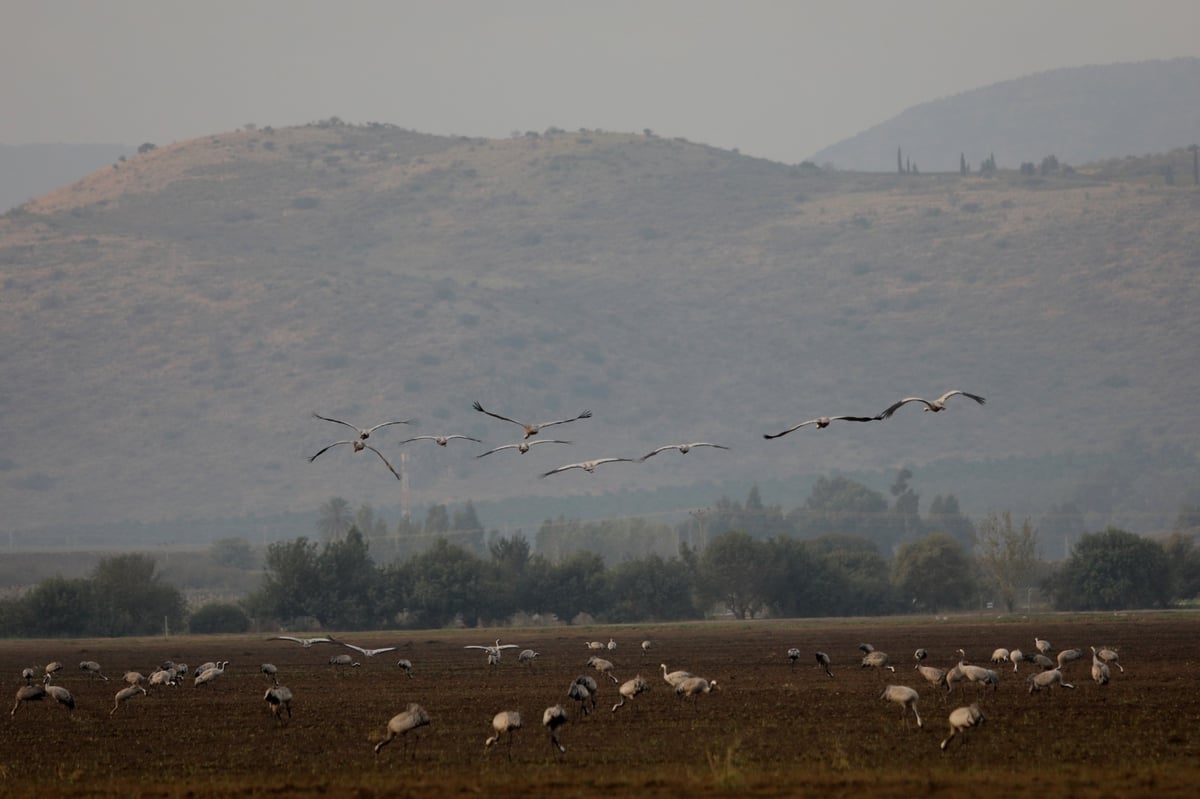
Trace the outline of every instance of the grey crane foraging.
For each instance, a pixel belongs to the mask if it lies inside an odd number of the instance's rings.
[[[485,750],[498,743],[503,736],[507,733],[507,747],[510,758],[514,731],[522,728],[522,720],[518,711],[501,711],[494,716],[492,723],[494,734],[485,740]]]
[[[794,668],[798,660],[801,656],[801,649],[793,647],[788,649],[786,654],[791,662],[791,666]]]
[[[407,659],[401,659],[397,661],[397,667],[404,671],[409,678],[414,678],[413,665],[411,661]]]
[[[117,712],[121,705],[140,695],[144,696],[147,692],[141,685],[131,685],[115,693],[114,701],[114,706],[110,713],[110,717]]]
[[[46,697],[47,693],[43,684],[37,683],[22,686],[16,691],[15,698],[16,700],[9,716],[14,716],[21,705],[26,702],[41,701]]]
[[[377,756],[381,749],[389,744],[397,737],[404,738],[407,743],[407,734],[421,727],[430,725],[431,720],[427,712],[420,704],[410,703],[406,710],[392,717],[389,721],[387,727],[386,737],[374,746],[374,751]],[[415,757],[415,742],[413,754]]]
[[[668,673],[668,666],[663,662],[660,666],[664,680],[674,688],[680,683],[693,677],[693,674],[684,670],[678,670]]]
[[[556,704],[545,709],[543,713],[542,721],[543,725],[549,732],[551,743],[560,753],[565,753],[566,749],[561,744],[558,739],[557,734],[558,729],[567,723],[569,719],[567,712],[561,705]]]
[[[278,680],[277,675],[278,669],[273,663],[264,663],[260,665],[260,670],[268,680],[270,680],[276,685],[278,685]]]
[[[1059,669],[1064,669],[1066,665],[1080,659],[1084,656],[1082,650],[1075,648],[1070,649],[1061,650],[1056,657],[1057,665]]]
[[[1117,651],[1110,647],[1103,647],[1098,650],[1094,645],[1091,649],[1095,657],[1110,666],[1116,666],[1121,673],[1123,673],[1123,668],[1119,662],[1119,656]]]
[[[831,661],[829,655],[822,651],[816,651],[815,656],[816,664],[822,668],[829,677],[833,677],[834,676],[830,668]]]
[[[1037,673],[1027,678],[1028,689],[1030,694],[1044,689],[1048,691],[1056,685],[1061,685],[1063,688],[1074,689],[1075,685],[1065,682],[1062,672],[1059,669],[1056,668]]]
[[[109,678],[102,674],[101,666],[97,661],[81,661],[79,665],[80,670],[87,672],[94,677],[99,676],[103,681],[108,681]]]
[[[542,429],[551,426],[564,424],[578,420],[590,418],[593,413],[589,410],[584,410],[575,417],[553,421],[528,424],[484,409],[479,402],[475,401],[472,406],[475,410],[498,419],[516,424],[524,429],[526,439],[538,434]]]
[[[588,715],[591,711],[595,709],[597,702],[595,694],[587,685],[579,681],[585,678],[581,677],[569,685],[567,694],[568,698],[576,701],[583,715]],[[595,681],[590,678],[592,686],[595,686]]]
[[[539,653],[531,649],[524,649],[517,656],[518,663],[526,665],[531,669],[535,660],[539,655]]]
[[[354,431],[358,441],[366,441],[372,433],[381,428],[388,426],[402,424],[409,424],[413,420],[391,421],[384,422],[367,428],[361,428],[344,421],[332,418],[322,416],[314,412],[313,415],[315,418],[339,424],[348,428]]]
[[[926,412],[940,412],[946,409],[945,403],[952,397],[959,395],[969,398],[981,405],[987,403],[984,397],[959,390],[950,390],[934,400],[929,400],[918,397],[906,397],[888,407],[875,418],[880,420],[890,418],[899,408],[908,403],[917,402],[924,404]]]
[[[910,687],[901,685],[887,685],[878,698],[898,704],[901,708],[901,715],[907,729],[907,710],[911,710],[916,719],[918,728],[923,728],[923,722],[919,714],[917,705],[919,700],[919,693]]]
[[[223,675],[225,669],[228,665],[230,661],[224,661],[215,664],[210,668],[205,669],[194,678],[194,686],[197,687],[204,685],[212,685],[217,679]]]
[[[681,699],[691,698],[692,702],[697,702],[700,695],[707,694],[720,689],[718,683],[715,679],[711,681],[701,677],[690,677],[680,682],[675,688],[677,697]]]
[[[861,664],[861,668],[875,668],[880,670],[887,669],[895,674],[895,667],[889,663],[889,656],[885,653],[877,650],[868,652],[862,659]]]
[[[965,730],[983,724],[986,718],[976,703],[971,705],[957,708],[949,714],[950,735],[940,743],[940,749],[945,751],[953,738],[957,735],[961,735],[961,742],[966,743]]]
[[[330,657],[328,661],[337,673],[341,673],[342,668],[359,668],[361,664],[353,660],[352,656],[345,654],[338,654]]]
[[[649,690],[649,683],[639,675],[634,678],[628,680],[621,685],[618,690],[621,698],[611,709],[614,713],[628,701],[632,701],[635,697]]]
[[[1103,686],[1108,684],[1111,679],[1111,672],[1108,665],[1095,656],[1093,656],[1093,660],[1091,668],[1091,674],[1092,678],[1098,685]]]
[[[619,683],[619,679],[613,673],[614,665],[611,661],[594,656],[588,658],[587,665],[592,667],[597,671],[611,679],[615,683]]]
[[[286,712],[288,721],[292,717],[291,704],[293,697],[291,689],[277,684],[265,690],[264,699],[276,720],[281,723],[286,723],[282,713]]]
[[[1042,655],[1048,655],[1053,648],[1049,640],[1041,639],[1035,636],[1034,643],[1035,641],[1035,647]]]
[[[61,686],[51,684],[51,675],[47,675],[44,679],[44,686],[47,696],[54,699],[57,703],[64,706],[69,710],[73,710],[77,707],[75,700],[71,693],[65,688]]]
[[[32,685],[36,674],[35,670],[29,666],[22,669],[22,677],[26,682],[27,685]]]
[[[772,439],[779,438],[806,426],[814,425],[818,429],[822,429],[826,428],[834,421],[840,421],[865,422],[876,421],[878,417],[867,417],[847,416],[843,415],[830,417],[826,416],[819,417],[802,422],[775,434],[763,434],[764,439]]]

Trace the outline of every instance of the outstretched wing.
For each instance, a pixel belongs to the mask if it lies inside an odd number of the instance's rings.
[[[919,397],[907,397],[895,403],[877,416],[876,419],[888,419],[898,409],[904,405],[911,402],[919,402],[924,404],[928,409],[933,410],[936,406],[929,401]]]
[[[766,439],[772,439],[784,436],[801,428],[809,425],[816,424],[818,420],[813,419],[795,425],[776,434],[765,434],[762,436]]]
[[[502,450],[519,448],[520,444],[510,444],[506,445],[503,445],[487,451],[475,457],[480,458],[489,455]],[[538,441],[533,443],[539,443]]]
[[[344,440],[340,441],[334,442],[322,449],[315,454],[308,458],[310,463],[322,454],[333,447],[342,444],[354,444],[355,442],[351,440]]]
[[[984,397],[976,395],[960,390],[951,390],[942,395],[938,400],[939,403],[943,403],[952,396],[961,395],[975,401],[980,404],[986,404],[986,401]]]
[[[463,648],[470,649],[477,649],[491,651],[495,648],[490,646],[472,645],[467,645]]]
[[[478,443],[482,443],[481,440],[465,435],[454,434],[445,437],[447,441],[457,439],[465,440],[474,442]]]
[[[663,451],[671,449],[678,449],[680,445],[666,445],[657,448],[638,459],[641,462]]]
[[[399,474],[392,465],[380,451],[374,447],[368,444],[364,444],[365,448],[370,450],[376,454],[383,462],[397,479],[400,480],[401,478]]]
[[[303,644],[304,642],[302,639],[290,636],[274,636],[265,640],[284,640],[294,642],[299,644]]]
[[[571,422],[582,419],[591,418],[592,414],[591,410],[584,410],[575,417],[543,423],[536,425],[538,428],[542,428]]]
[[[365,432],[368,434],[372,433],[376,430],[386,426],[404,424],[408,424],[413,420],[396,420],[394,421],[389,421],[382,423],[376,425],[366,429]]]
[[[313,416],[319,419],[335,423],[340,424],[353,430],[360,435],[362,431],[358,427],[345,421],[323,416],[314,412]]]
[[[717,448],[727,450],[730,448],[726,446],[708,442],[693,442],[686,445],[688,448],[705,447]]]
[[[397,443],[401,445],[409,443],[420,440],[436,440],[436,436],[428,435],[422,435],[403,440]]]
[[[473,404],[473,408],[478,411],[486,414],[495,418],[510,422],[525,427],[525,424],[509,417],[494,413],[483,408],[479,401],[475,401]]]
[[[544,478],[554,474],[569,470],[575,468],[583,468],[585,463],[581,462],[582,463],[575,463],[561,466],[547,472],[541,474],[540,477]]]
[[[343,646],[359,652],[364,655],[368,655],[369,654],[367,650],[363,648],[356,645],[345,642],[341,642]]]

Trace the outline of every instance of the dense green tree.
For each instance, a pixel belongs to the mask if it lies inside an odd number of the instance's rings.
[[[237,633],[246,632],[250,627],[250,620],[242,609],[235,604],[222,602],[211,602],[204,605],[191,614],[188,621],[190,633],[198,634]]]
[[[901,595],[912,604],[913,608],[934,611],[961,607],[971,596],[975,589],[975,584],[972,565],[964,549],[957,541],[942,533],[932,533],[918,540],[901,546],[893,565],[893,581]]]
[[[186,603],[178,588],[159,581],[154,558],[143,554],[124,554],[102,558],[97,564],[91,576],[94,603],[92,628],[96,634],[105,636],[142,635],[153,634],[163,630],[165,621],[169,627],[178,629],[182,624]]]
[[[1038,534],[1030,519],[1026,518],[1019,529],[1014,528],[1009,512],[989,514],[977,527],[975,537],[975,554],[985,581],[997,593],[1009,612],[1015,611],[1020,590],[1033,583],[1038,562]]]
[[[1067,560],[1049,582],[1055,606],[1064,610],[1112,610],[1166,606],[1171,598],[1171,571],[1166,552],[1157,542],[1120,529],[1109,528],[1103,532],[1083,535]]]
[[[1171,573],[1171,594],[1173,598],[1188,600],[1200,597],[1200,549],[1196,545],[1196,539],[1191,533],[1173,532],[1162,545],[1168,557]]]
[[[609,584],[609,576],[602,557],[592,552],[577,552],[557,562],[551,562],[539,555],[534,557],[530,564],[530,576],[533,595],[538,604],[537,610],[552,612],[561,620],[570,623],[581,613],[587,613],[594,617],[600,617],[607,613],[612,603],[611,588]]]
[[[398,579],[407,586],[404,608],[418,626],[443,627],[460,618],[463,623],[472,626],[480,621],[502,618],[512,609],[496,607],[488,590],[488,577],[483,561],[464,548],[439,536],[430,548],[410,558],[399,570]]]
[[[899,604],[891,578],[890,567],[873,541],[859,536],[827,535],[805,542],[807,547],[819,558],[830,573],[836,575],[846,583],[845,593],[839,597],[837,615],[879,615],[895,612]]]
[[[378,572],[369,553],[369,546],[357,527],[353,525],[343,538],[327,543],[315,561],[319,584],[314,586],[315,600],[323,625],[341,629],[361,629],[382,623],[377,603]]]
[[[317,561],[318,555],[318,545],[304,537],[290,541],[273,543],[268,546],[265,559],[264,576],[261,588],[246,601],[254,614],[285,621],[304,616],[321,617],[317,593],[320,586],[320,572]]]
[[[667,621],[694,618],[698,615],[692,600],[692,580],[688,565],[678,558],[665,559],[655,553],[644,558],[625,561],[612,570],[612,619],[619,622],[640,621]]]
[[[718,602],[740,619],[755,617],[767,604],[767,582],[763,579],[770,566],[768,550],[764,543],[741,531],[730,531],[714,539],[700,556],[699,571],[701,596],[711,602]]]
[[[766,601],[773,615],[793,617],[833,615],[839,613],[840,599],[847,589],[847,581],[843,575],[827,569],[823,560],[807,543],[789,537],[774,537],[765,542],[766,569],[760,576],[766,587]]]
[[[92,632],[94,620],[95,593],[92,581],[84,578],[65,578],[57,576],[42,580],[21,599],[20,628],[15,634],[40,637],[77,637],[86,635]]]
[[[860,483],[841,476],[829,478],[823,477],[818,479],[805,503],[788,514],[788,518],[797,535],[803,538],[814,538],[826,535],[839,534],[865,537],[890,550],[892,544],[901,536],[895,525],[895,518],[889,511],[888,504],[883,495]]]

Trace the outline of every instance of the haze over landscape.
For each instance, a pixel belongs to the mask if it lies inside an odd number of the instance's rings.
[[[0,58],[7,74],[49,52],[51,64],[1,88],[0,142],[149,145],[0,219],[2,361],[1,533],[27,546],[37,539],[86,546],[93,525],[154,524],[310,513],[333,494],[392,513],[400,506],[398,483],[374,457],[335,450],[310,465],[305,459],[346,431],[312,418],[313,410],[362,424],[416,416],[416,426],[383,430],[370,440],[398,464],[400,439],[437,432],[473,435],[485,445],[405,445],[412,506],[473,500],[485,522],[528,527],[548,514],[680,514],[756,484],[770,501],[799,506],[816,475],[850,473],[882,490],[906,466],[924,497],[953,492],[971,515],[999,509],[1038,515],[1072,502],[1095,524],[1161,531],[1197,494],[1199,426],[1179,405],[1200,389],[1194,364],[1198,195],[1191,176],[1197,102],[1174,91],[1123,138],[1073,160],[1074,132],[1052,151],[1054,132],[1095,124],[1081,109],[1149,97],[1168,70],[1195,88],[1195,4],[1013,3],[967,15],[959,3],[873,4],[848,11],[838,4],[618,4],[589,9],[553,4],[262,3],[161,9],[149,4],[15,3]],[[940,165],[894,175],[898,146],[927,164],[973,90],[1015,80],[1031,104],[992,107],[1045,135],[963,153],[970,170]],[[987,406],[955,401],[940,415],[907,407],[885,422],[802,430],[775,442],[761,437],[820,414],[874,415],[904,395],[934,396],[955,387],[987,396]],[[518,438],[507,424],[472,411],[471,401],[530,422],[593,410],[594,417],[549,430],[575,443],[561,452],[475,454]],[[1071,114],[1027,113],[1054,103],[1053,71],[1092,64],[1148,77],[1123,83],[1080,72],[1096,86]],[[642,455],[660,444],[703,439],[731,447],[537,479],[537,473],[589,457]],[[862,164],[849,150],[867,129],[879,130],[889,164]],[[985,151],[1006,153],[999,176],[979,176]]]

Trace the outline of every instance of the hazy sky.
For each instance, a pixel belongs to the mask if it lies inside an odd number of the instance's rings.
[[[385,121],[428,133],[497,137],[550,127],[656,132],[792,163],[919,103],[1052,68],[1200,55],[1200,2],[1193,0],[1002,0],[818,1],[532,0],[341,0],[0,0],[0,143],[65,142],[168,143],[251,124],[283,126],[337,116],[349,122]]]

